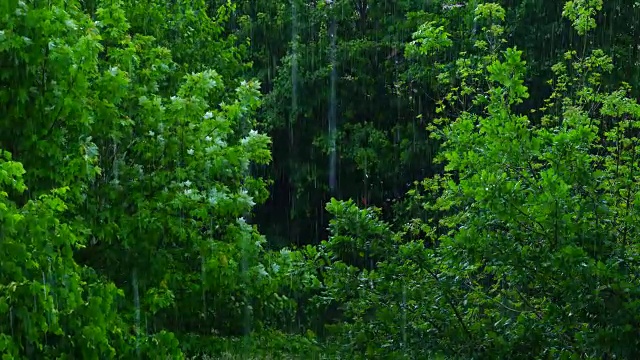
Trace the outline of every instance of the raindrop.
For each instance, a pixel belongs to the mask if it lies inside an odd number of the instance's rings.
[[[292,45],[291,68],[292,94],[292,107],[289,122],[289,134],[290,146],[293,146],[293,124],[297,116],[298,98],[298,53],[297,24],[298,26],[296,0],[291,0],[292,10]]]
[[[329,151],[330,155],[329,166],[329,189],[332,194],[336,194],[337,178],[337,162],[336,139],[336,114],[337,110],[336,95],[336,83],[337,79],[336,58],[336,43],[337,25],[335,17],[332,15],[331,23],[329,28],[330,44],[330,60],[331,64],[330,85],[330,95],[328,121],[329,125],[328,133],[329,139]],[[333,1],[327,0],[331,11],[333,7]]]
[[[140,348],[140,305],[139,291],[138,286],[138,282],[137,269],[134,267],[132,271],[132,282],[134,299],[135,309],[135,320],[136,342],[136,352],[139,359],[141,357]]]

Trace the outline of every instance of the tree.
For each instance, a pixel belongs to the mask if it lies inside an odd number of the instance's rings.
[[[553,92],[542,110],[542,124],[535,124],[513,110],[528,97],[521,51],[487,47],[481,39],[475,46],[487,49],[486,56],[458,60],[454,87],[447,99],[455,106],[463,96],[470,96],[472,105],[454,118],[442,118],[432,133],[444,140],[441,160],[445,162],[445,175],[423,181],[425,209],[441,214],[429,223],[411,223],[401,232],[393,233],[368,210],[357,210],[353,204],[334,202],[328,208],[336,216],[329,241],[324,246],[333,263],[324,268],[325,289],[322,297],[343,304],[347,320],[336,326],[337,334],[333,341],[344,356],[351,358],[410,358],[423,354],[454,357],[511,358],[551,357],[568,358],[637,357],[637,340],[632,332],[638,324],[637,310],[639,295],[635,286],[637,267],[636,220],[636,143],[640,106],[630,96],[628,84],[612,92],[599,87],[602,76],[614,69],[610,57],[597,50],[578,58],[576,52],[567,52],[563,61],[554,66]],[[476,7],[477,18],[487,22],[485,38],[499,37],[504,10],[494,3]],[[447,43],[445,33],[425,38],[424,47]],[[406,235],[416,224],[427,234],[426,239],[415,241]],[[373,266],[353,261],[364,256],[376,256]],[[443,111],[450,106],[443,102]]]
[[[263,330],[294,307],[286,296],[279,296],[281,274],[277,274],[277,264],[287,262],[286,256],[268,258],[262,247],[265,239],[247,221],[254,205],[267,198],[266,181],[250,174],[251,165],[270,162],[270,138],[257,132],[252,117],[260,103],[257,81],[222,77],[237,75],[244,66],[233,39],[221,35],[229,6],[219,8],[217,21],[209,20],[204,3],[182,8],[183,13],[153,3],[147,18],[141,15],[143,3],[116,1],[76,2],[61,1],[45,3],[9,2],[1,18],[0,51],[3,120],[0,126],[0,148],[8,148],[27,170],[24,180],[28,192],[7,192],[6,201],[13,223],[3,224],[2,234],[22,248],[3,254],[3,260],[33,252],[36,265],[6,263],[8,273],[2,283],[14,291],[31,280],[36,296],[43,295],[39,334],[27,326],[28,341],[17,335],[13,352],[22,355],[26,345],[36,347],[54,335],[67,336],[42,356],[82,354],[92,357],[138,356],[179,358],[178,338],[186,350],[191,339],[202,335],[247,336],[255,330]],[[58,296],[54,277],[61,278],[66,270],[78,285],[70,293],[65,315],[82,311],[74,325],[63,329],[46,318],[54,305],[47,291]],[[196,46],[213,35],[222,38],[204,45],[199,57],[194,57],[190,47],[171,37],[175,30],[192,30]],[[11,171],[2,181],[10,185],[22,175],[15,163],[6,162]],[[65,249],[64,257],[57,255],[46,239],[68,236],[59,246]],[[4,311],[10,312],[27,294],[13,295]],[[41,196],[63,188],[66,201]],[[47,256],[64,262],[48,274]],[[83,331],[93,332],[86,344],[73,340]],[[20,275],[27,266],[46,272],[41,284],[39,270]],[[95,329],[85,322],[96,315]],[[30,307],[20,319],[38,312]],[[29,232],[37,230],[38,236],[29,241]],[[83,286],[92,289],[91,295],[82,294]],[[220,72],[210,69],[211,65],[220,65]],[[97,336],[95,349],[88,344]],[[162,21],[169,13],[169,27]]]

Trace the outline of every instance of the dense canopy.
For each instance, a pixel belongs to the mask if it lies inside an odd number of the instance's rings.
[[[0,353],[4,359],[640,359],[640,79],[640,3],[632,1],[565,0],[326,0],[1,0],[0,5]]]

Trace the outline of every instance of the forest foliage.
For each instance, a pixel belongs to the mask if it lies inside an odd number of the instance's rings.
[[[570,1],[384,1],[48,0],[7,0],[0,3],[0,353],[3,359],[258,358],[397,359],[635,358],[640,356],[640,224],[640,106],[637,101],[640,78],[640,7],[636,2]]]

